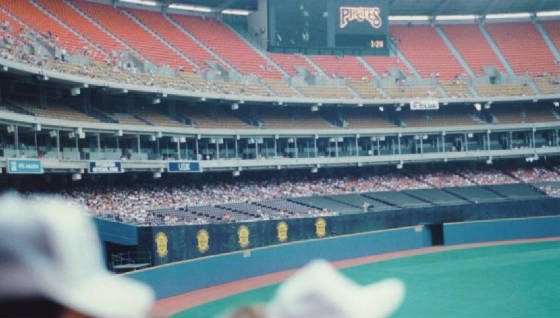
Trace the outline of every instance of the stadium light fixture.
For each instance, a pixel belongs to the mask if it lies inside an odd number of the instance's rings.
[[[123,2],[128,3],[141,5],[152,6],[157,6],[157,4],[155,1],[141,0],[119,0],[119,2]]]
[[[232,172],[232,176],[235,177],[239,177],[240,175],[240,170],[235,170],[233,171]]]
[[[430,16],[420,15],[408,16],[404,15],[406,16],[389,16],[389,21],[428,21],[430,20]]]
[[[521,12],[523,13],[517,13],[497,14],[488,14],[486,15],[486,19],[506,19],[525,18],[529,18],[531,17],[531,13],[525,12]]]
[[[403,160],[402,162],[401,160],[396,166],[397,169],[402,169],[404,164]]]
[[[311,173],[316,174],[314,173],[318,173],[318,168],[317,167],[313,167],[311,170]]]
[[[474,20],[479,17],[476,15],[438,15],[440,16],[436,16],[435,19],[437,21],[456,21],[461,20],[465,21],[466,20]]]
[[[560,11],[540,11],[542,12],[537,12],[536,15],[538,17],[556,17],[560,16]]]
[[[482,109],[482,107],[481,103],[476,103],[473,105],[476,110],[480,112]]]
[[[82,180],[82,174],[80,173],[73,173],[72,176],[72,181],[78,181]]]
[[[486,164],[489,165],[493,164],[493,160],[492,157],[490,157],[486,160]]]
[[[319,106],[318,105],[314,105],[312,106],[311,107],[311,112],[317,112],[319,110]]]
[[[162,176],[161,172],[154,172],[153,174],[153,178],[156,179],[158,179],[162,177]]]
[[[552,103],[554,104],[553,105],[556,107],[560,107],[560,102],[556,101]]]
[[[76,96],[80,95],[81,92],[79,87],[78,87],[71,88],[71,92],[70,90],[71,96]]]
[[[395,110],[398,112],[402,111],[402,106],[398,106],[398,108],[397,106]]]
[[[380,112],[383,112],[384,111],[384,107],[383,106],[379,106],[379,108],[378,108]]]
[[[230,15],[247,16],[251,13],[251,11],[238,9],[226,9],[220,12],[223,14]]]
[[[2,65],[2,69],[5,73],[6,72],[8,71],[8,67],[4,65],[3,67]]]
[[[210,7],[200,6],[191,5],[181,4],[172,4],[167,8],[173,9],[190,11],[199,12],[208,13],[212,12],[212,9]]]
[[[158,97],[154,98],[153,97],[152,104],[157,105],[155,104],[159,104],[161,103],[161,99]]]
[[[239,108],[239,104],[237,103],[233,103],[231,106],[231,110],[238,110]]]

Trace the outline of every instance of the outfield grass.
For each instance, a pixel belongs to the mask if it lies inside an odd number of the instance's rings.
[[[361,284],[368,284],[384,278],[395,277],[402,279],[407,287],[407,294],[404,302],[393,317],[558,317],[560,313],[560,241],[530,243],[483,247],[447,251],[390,260],[345,268],[341,272]],[[228,310],[248,303],[268,301],[272,296],[278,285],[274,284],[210,302],[178,313],[171,317],[210,317],[222,314]]]

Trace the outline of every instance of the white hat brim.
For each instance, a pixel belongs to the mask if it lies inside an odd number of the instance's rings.
[[[62,304],[76,311],[95,317],[111,318],[134,317],[146,317],[150,310],[154,300],[154,294],[152,290],[145,285],[128,278],[111,274],[108,272],[102,272],[91,275],[78,285],[68,288],[68,286],[63,290],[51,291],[50,295],[54,295],[54,298]]]

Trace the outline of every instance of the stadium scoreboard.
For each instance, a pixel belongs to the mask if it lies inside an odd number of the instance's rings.
[[[279,52],[299,52],[317,54],[353,53],[358,54],[381,55],[389,55],[389,0],[268,0],[268,50]]]

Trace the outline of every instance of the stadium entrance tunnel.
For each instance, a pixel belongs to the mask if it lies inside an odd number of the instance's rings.
[[[444,245],[445,242],[444,237],[444,224],[439,223],[441,224],[430,224],[424,225],[427,229],[430,235],[431,241],[431,245],[434,246],[439,246]]]

